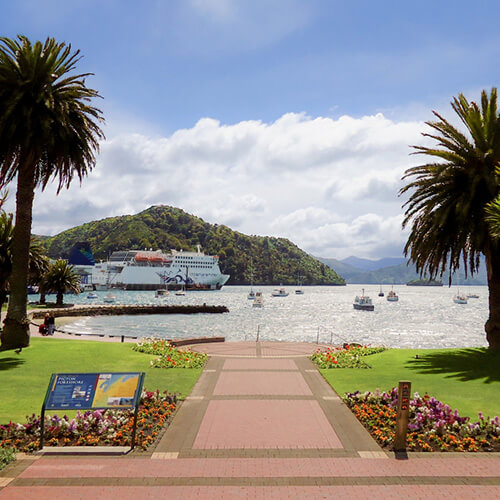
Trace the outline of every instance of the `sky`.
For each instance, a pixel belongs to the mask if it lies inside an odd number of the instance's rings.
[[[424,0],[417,2],[348,0],[145,0],[141,2],[125,0],[0,0],[0,35],[12,38],[21,33],[34,41],[53,37],[81,51],[78,73],[94,73],[85,82],[103,97],[94,103],[103,111],[106,122],[96,165],[87,178],[56,195],[56,184],[35,193],[33,233],[52,235],[85,222],[117,215],[133,214],[157,204],[176,206],[211,223],[224,224],[245,234],[286,237],[314,256],[342,259],[352,255],[372,259],[401,256],[408,232],[402,228],[404,198],[398,196],[405,170],[424,161],[411,153],[411,145],[431,144],[423,135],[434,110],[454,121],[450,100],[460,92],[477,101],[482,90],[498,85],[500,73],[500,3],[496,1]],[[11,186],[7,209],[14,210],[15,186]]]

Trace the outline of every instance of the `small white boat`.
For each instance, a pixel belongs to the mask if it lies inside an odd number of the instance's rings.
[[[467,304],[468,302],[467,297],[464,295],[460,295],[460,291],[458,290],[457,294],[454,296],[453,301],[454,303],[459,304]]]
[[[387,301],[394,302],[398,301],[399,299],[398,295],[391,289],[388,294],[387,297]]]
[[[254,301],[252,305],[252,307],[258,308],[262,308],[264,304],[264,298],[261,292],[256,292]]]
[[[280,289],[276,289],[272,292],[272,296],[275,297],[286,297],[290,294],[283,288],[278,288]]]
[[[176,296],[185,296],[186,294],[185,289],[184,288],[177,290],[175,293]]]
[[[96,299],[98,298],[97,294],[92,292],[87,295],[87,299]]]
[[[116,297],[110,292],[103,298],[104,303],[114,303],[116,299]]]
[[[381,287],[380,286],[380,290],[378,294],[379,297],[384,297],[384,292],[383,292]]]
[[[253,259],[251,259],[251,289],[247,296],[248,300],[255,300],[256,295],[254,291],[253,290],[253,282],[254,278],[253,269]]]
[[[362,295],[360,296],[356,296],[353,305],[354,309],[359,310],[369,311],[373,311],[374,310],[374,306],[370,297],[364,295],[364,289],[362,289]]]
[[[169,295],[169,291],[166,289],[158,289],[157,291],[156,289],[155,296],[158,297],[165,297]]]
[[[252,288],[251,290],[248,294],[247,296],[248,300],[255,300],[256,296],[256,294],[253,290]]]
[[[303,295],[304,293],[304,291],[300,289],[296,289],[295,292],[296,295]]]

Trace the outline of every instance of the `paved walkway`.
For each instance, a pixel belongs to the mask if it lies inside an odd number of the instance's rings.
[[[192,393],[181,406],[173,421],[154,450],[124,457],[74,457],[60,456],[26,457],[0,473],[0,499],[119,498],[123,500],[141,498],[218,498],[337,498],[349,495],[353,498],[427,498],[438,495],[444,498],[500,498],[500,456],[496,454],[410,454],[409,460],[396,460],[392,454],[383,452],[322,378],[307,357],[315,347],[310,344],[261,343],[199,345],[195,347],[213,354]]]

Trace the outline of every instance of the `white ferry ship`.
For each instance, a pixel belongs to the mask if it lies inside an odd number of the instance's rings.
[[[228,280],[230,276],[221,273],[219,266],[219,257],[204,254],[198,245],[197,252],[192,252],[171,250],[169,254],[165,253],[160,250],[140,250],[114,251],[107,262],[95,263],[92,270],[92,283],[96,289],[119,288],[130,290],[155,290],[159,288],[197,290],[213,290],[220,289]]]

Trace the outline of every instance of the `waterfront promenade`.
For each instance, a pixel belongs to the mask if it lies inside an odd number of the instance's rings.
[[[190,395],[182,404],[171,424],[153,449],[118,457],[97,455],[73,456],[23,456],[14,464],[0,472],[0,499],[119,498],[123,499],[170,498],[218,498],[343,498],[428,498],[435,495],[444,498],[500,498],[500,454],[410,454],[407,460],[396,459],[392,453],[383,451],[359,423],[337,395],[327,384],[307,357],[316,346],[304,343],[241,342],[198,345],[192,347],[211,355],[202,375]]]

